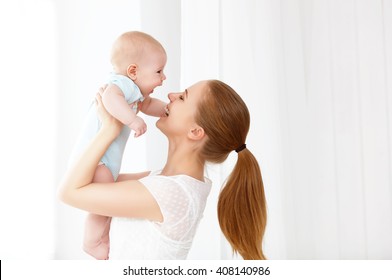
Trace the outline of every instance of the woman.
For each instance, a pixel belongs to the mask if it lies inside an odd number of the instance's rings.
[[[61,185],[60,197],[65,203],[89,212],[112,217],[110,233],[110,259],[185,259],[187,255],[205,206],[211,183],[204,175],[205,162],[222,163],[234,149],[238,154],[238,160],[220,195],[218,205],[218,216],[221,229],[235,252],[239,253],[244,259],[265,259],[262,249],[262,242],[266,224],[266,204],[260,168],[252,153],[246,147],[245,142],[250,122],[249,112],[244,102],[234,90],[223,82],[215,80],[200,81],[181,93],[172,93],[168,95],[170,102],[166,108],[166,114],[159,119],[156,125],[168,138],[169,146],[167,162],[161,171],[149,173],[121,175],[116,183],[92,183],[95,168],[108,147],[120,132],[122,125],[108,114],[102,105],[99,93],[96,99],[102,122],[102,127],[82,156],[68,172]]]

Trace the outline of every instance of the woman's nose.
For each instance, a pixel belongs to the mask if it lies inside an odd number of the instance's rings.
[[[178,94],[174,93],[170,93],[169,92],[168,97],[170,101],[170,102],[174,102],[178,97]]]

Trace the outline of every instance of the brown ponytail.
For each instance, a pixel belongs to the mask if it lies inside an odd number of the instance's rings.
[[[224,234],[233,248],[233,250],[238,252],[245,259],[265,259],[261,246],[266,224],[266,205],[262,179],[258,163],[253,155],[249,150],[246,149],[238,153],[238,159],[233,171],[230,175],[225,186],[219,196],[218,209],[218,216],[221,228]]]
[[[234,251],[239,253],[245,259],[265,259],[262,248],[262,243],[267,221],[265,194],[259,165],[253,154],[246,148],[238,153],[238,160],[219,197],[218,206],[218,217],[221,229]],[[205,131],[208,138],[202,150],[202,156],[205,160],[215,163],[221,163],[228,157],[229,153],[244,144],[249,129],[250,121],[249,111],[241,98],[231,87],[220,81],[211,80],[207,82],[207,96],[200,102],[196,119],[198,123]]]

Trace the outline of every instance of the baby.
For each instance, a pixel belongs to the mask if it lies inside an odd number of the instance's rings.
[[[134,136],[138,137],[146,132],[147,127],[143,119],[136,115],[140,111],[151,116],[159,117],[165,114],[166,103],[158,99],[149,96],[157,86],[161,86],[166,77],[163,72],[167,59],[165,50],[159,42],[149,35],[141,32],[131,31],[123,34],[114,42],[111,54],[111,62],[113,66],[113,71],[110,75],[107,86],[102,95],[103,104],[109,113],[125,125],[120,134],[112,143],[98,165],[94,177],[93,182],[114,182],[119,174],[123,154],[131,129],[135,132]],[[110,218],[89,213],[86,220],[83,249],[97,259],[108,259],[109,247],[109,236]],[[81,153],[97,132],[100,125],[95,106],[91,105],[86,120],[72,157],[71,161]]]

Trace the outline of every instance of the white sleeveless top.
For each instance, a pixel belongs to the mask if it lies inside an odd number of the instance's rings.
[[[156,200],[163,216],[163,223],[155,222],[145,219],[112,217],[110,232],[110,246],[109,259],[121,259],[123,260],[134,259],[140,260],[145,259],[155,260],[176,259],[186,259],[199,223],[203,215],[208,195],[211,189],[211,182],[207,177],[204,182],[185,175],[169,176],[155,175],[159,172],[154,172],[148,176],[139,180],[151,193]]]

